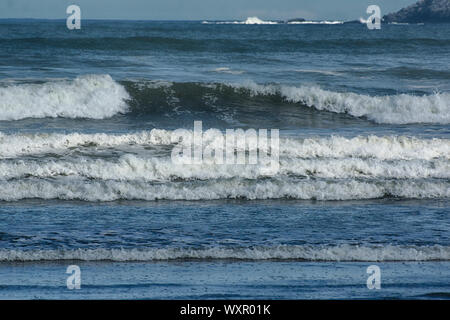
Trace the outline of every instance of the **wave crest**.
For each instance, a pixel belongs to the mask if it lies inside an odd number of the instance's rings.
[[[278,108],[280,102],[337,113],[349,114],[354,117],[361,117],[382,124],[396,124],[429,123],[446,124],[450,123],[450,93],[438,93],[420,96],[405,94],[386,96],[372,96],[350,92],[337,92],[326,90],[314,86],[262,85],[250,81],[239,84],[213,83],[174,83],[146,81],[124,81],[121,85],[108,75],[87,75],[78,77],[71,81],[54,81],[38,84],[19,84],[0,87],[0,120],[18,120],[26,118],[35,118],[56,117],[104,119],[118,114],[131,112],[135,115],[167,113],[167,108],[176,113],[180,106],[200,114],[204,111],[217,115],[218,119],[228,119],[231,108],[243,108],[247,104],[253,103],[264,104],[264,108]],[[238,72],[222,68],[217,68],[217,72]]]
[[[293,246],[283,245],[271,247],[228,248],[216,247],[202,249],[186,248],[171,248],[159,249],[155,248],[141,249],[100,249],[30,250],[25,251],[0,249],[0,262],[51,261],[73,260],[88,261],[158,261],[191,259],[202,260],[223,259],[246,260],[275,260],[320,261],[350,261],[373,262],[396,261],[450,261],[450,247],[437,245],[430,246],[402,245],[371,246],[367,245],[345,245],[329,246],[321,245],[313,246]]]
[[[110,180],[92,180],[67,176],[54,179],[26,178],[28,179],[0,181],[0,200],[7,201],[16,201],[24,199],[51,199],[93,201],[140,200],[150,201],[159,200],[209,200],[232,199],[262,200],[271,199],[324,200],[353,200],[376,199],[390,197],[408,199],[431,199],[450,198],[450,189],[447,182],[439,179],[391,180],[382,180],[336,179],[332,180],[314,179],[297,179],[282,177],[273,178],[269,180],[252,180],[237,178],[228,179],[160,182],[149,182],[141,179],[128,181]]]
[[[403,94],[388,96],[371,96],[349,92],[335,92],[322,89],[318,87],[308,87],[304,86],[298,87],[290,86],[268,85],[259,85],[253,82],[249,82],[243,85],[236,85],[237,88],[244,88],[250,90],[253,95],[279,95],[287,101],[295,103],[300,103],[318,110],[323,110],[338,113],[346,113],[356,117],[364,117],[377,123],[396,124],[423,123],[433,123],[446,124],[450,123],[450,94],[446,93],[437,93],[430,95],[416,96],[407,94]]]
[[[132,106],[137,106],[134,111],[154,112],[160,109],[161,105],[153,105],[154,101],[164,104],[173,109],[174,100],[177,106],[186,104],[191,105],[193,100],[206,111],[223,113],[232,108],[238,109],[255,103],[262,104],[266,109],[271,107],[278,109],[280,103],[294,104],[318,110],[351,115],[358,118],[364,118],[382,124],[402,124],[427,123],[446,124],[450,123],[450,93],[436,93],[428,95],[418,95],[404,94],[380,96],[372,96],[350,92],[337,92],[323,89],[316,86],[294,86],[275,84],[258,84],[252,81],[247,81],[242,83],[165,83],[149,82],[127,83],[126,87],[137,97]],[[148,109],[148,104],[152,105],[152,111]],[[218,104],[224,108],[213,108]],[[303,111],[299,107],[299,112]]]
[[[116,82],[108,75],[84,75],[70,81],[54,81],[41,84],[21,84],[3,87],[0,87],[0,120],[18,120],[26,118],[43,118],[47,117],[82,118],[102,119],[110,117],[118,113],[124,113],[128,111],[128,106],[125,101],[130,98],[125,88]]]
[[[298,139],[280,137],[280,156],[291,158],[371,158],[383,160],[428,160],[440,158],[450,160],[450,140],[437,138],[425,139],[403,136],[379,136],[372,135],[349,138],[339,136],[323,137],[313,137]],[[108,134],[104,133],[92,134],[73,133],[67,134],[56,133],[22,134],[5,134],[0,132],[0,158],[12,158],[50,153],[55,154],[64,154],[72,149],[92,146],[102,148],[127,146],[172,145],[172,130],[154,129],[150,131],[144,131],[126,134]],[[203,138],[205,146],[215,142],[214,130],[206,130]],[[257,146],[257,142],[249,144]]]

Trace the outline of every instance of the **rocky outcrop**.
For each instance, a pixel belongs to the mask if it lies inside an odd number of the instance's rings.
[[[396,22],[399,23],[443,23],[447,22],[450,23],[450,0],[422,0],[414,4],[395,13],[389,14],[383,17],[383,22],[388,23]]]
[[[302,18],[293,18],[295,19],[290,19],[285,21],[285,23],[290,23],[301,22],[305,22],[306,20]]]

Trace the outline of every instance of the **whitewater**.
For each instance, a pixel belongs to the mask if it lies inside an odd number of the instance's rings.
[[[381,124],[433,123],[444,124],[450,124],[450,95],[445,93],[417,96],[406,94],[379,96],[371,96],[347,92],[335,92],[322,89],[318,87],[275,85],[265,85],[252,82],[245,82],[241,84],[218,84],[198,83],[194,86],[209,88],[213,87],[217,93],[230,88],[240,95],[251,97],[262,96],[277,96],[288,102],[336,113],[344,113],[356,117],[363,117]],[[78,77],[74,80],[54,81],[42,84],[9,84],[0,88],[0,120],[18,120],[28,118],[44,118],[48,117],[104,119],[129,112],[130,108],[128,102],[133,99],[125,87],[112,79],[110,75],[89,75]],[[171,99],[170,92],[164,92],[165,96],[158,98]],[[168,85],[164,83],[161,86],[167,89]],[[159,97],[149,97],[149,99],[156,99]],[[144,89],[147,82],[143,82]]]
[[[381,30],[370,31],[362,22],[349,23],[336,19],[255,16],[256,11],[242,17],[222,20],[176,21],[96,21],[83,18],[82,29],[68,31],[63,20],[0,20],[0,298],[77,299],[311,299],[448,298],[450,271],[450,85],[449,78],[450,28],[446,25],[383,25]],[[218,157],[206,157],[198,164],[181,164],[173,161],[173,150],[224,150],[222,137],[238,138],[238,130],[278,130],[277,171],[268,171],[265,163],[223,164]],[[235,144],[230,154],[272,155],[273,148],[256,136],[247,136],[245,144]],[[81,290],[67,290],[68,265],[79,265],[82,279]],[[381,268],[381,290],[367,290],[367,268],[373,264]],[[201,140],[194,130],[195,121],[202,121]],[[183,128],[183,140],[176,135]]]

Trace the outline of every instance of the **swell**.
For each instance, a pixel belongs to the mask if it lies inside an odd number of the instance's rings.
[[[4,39],[0,39],[0,45],[6,47],[33,48],[37,47],[82,50],[97,50],[101,51],[110,50],[147,50],[151,51],[162,50],[188,52],[203,52],[207,51],[216,52],[242,53],[258,51],[283,52],[288,51],[329,50],[358,51],[359,53],[370,52],[370,49],[398,51],[410,48],[419,48],[423,50],[442,50],[450,45],[450,40],[446,39],[414,38],[406,38],[398,39],[388,38],[366,39],[334,39],[308,40],[287,38],[283,39],[236,39],[208,37],[203,39],[197,39],[179,37],[145,36],[135,36],[131,37],[102,37],[90,38],[86,37],[70,38],[53,38],[35,37]]]
[[[285,260],[308,261],[351,261],[372,262],[431,261],[450,261],[450,247],[437,245],[431,246],[407,245],[352,245],[344,244],[332,246],[318,245],[314,246],[310,245],[297,246],[291,245],[284,245],[269,247],[236,247],[232,248],[214,247],[201,249],[191,248],[167,248],[163,249],[153,248],[129,249],[106,249],[102,248],[94,249],[26,250],[14,250],[0,249],[0,262],[52,261],[76,260],[85,261],[149,261],[182,260],[190,259],[199,260],[230,260]]]
[[[450,123],[450,93],[437,93],[429,95],[418,95],[404,94],[380,96],[372,96],[350,92],[337,92],[326,90],[316,86],[293,86],[274,84],[257,84],[251,81],[234,84],[218,83],[169,83],[147,82],[123,82],[133,98],[130,104],[134,113],[139,114],[145,114],[149,112],[167,112],[167,108],[172,109],[181,106],[189,106],[189,111],[229,112],[235,110],[240,111],[245,108],[245,112],[259,112],[251,109],[256,105],[278,109],[280,104],[286,104],[291,106],[306,107],[317,110],[350,115],[357,118],[364,118],[377,123],[391,124],[430,123],[446,124]]]
[[[437,93],[429,95],[418,95],[404,94],[381,96],[372,96],[350,92],[337,92],[326,90],[316,86],[293,86],[274,84],[257,84],[253,82],[247,82],[235,84],[219,83],[180,83],[145,81],[146,80],[116,82],[108,75],[85,75],[72,80],[64,80],[30,84],[8,84],[0,87],[0,120],[18,120],[26,118],[37,118],[54,117],[104,119],[115,115],[129,113],[135,116],[148,116],[184,112],[198,116],[206,114],[227,120],[236,121],[232,114],[239,112],[251,117],[261,112],[256,106],[266,111],[278,109],[283,106],[297,107],[298,113],[302,113],[302,106],[310,109],[348,115],[358,118],[364,118],[377,123],[391,124],[429,123],[450,124],[450,93]]]

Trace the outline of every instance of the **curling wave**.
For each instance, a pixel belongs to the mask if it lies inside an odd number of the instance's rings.
[[[108,75],[87,75],[85,76],[80,76],[71,81],[56,81],[37,84],[19,84],[0,87],[0,120],[18,120],[26,118],[43,118],[48,117],[83,118],[102,119],[110,117],[118,113],[124,113],[128,111],[128,106],[125,101],[130,98],[125,88],[116,82]]]
[[[446,93],[437,93],[430,95],[416,96],[407,94],[403,94],[388,96],[371,96],[347,92],[342,93],[324,90],[318,87],[302,87],[267,85],[260,85],[250,82],[245,85],[236,87],[248,89],[253,95],[279,95],[284,99],[290,102],[296,103],[300,103],[318,110],[324,110],[337,113],[346,113],[355,117],[364,117],[378,123],[397,124],[420,123],[433,123],[446,124],[450,123],[450,94]]]
[[[128,81],[116,82],[108,75],[87,75],[78,77],[71,81],[53,81],[42,83],[9,85],[0,87],[0,120],[18,120],[26,118],[36,118],[55,117],[104,119],[119,114],[143,115],[148,116],[171,113],[177,114],[180,108],[200,117],[205,112],[220,119],[227,119],[231,114],[243,112],[248,105],[259,105],[265,109],[278,108],[280,104],[295,106],[300,114],[305,111],[300,107],[323,111],[346,114],[359,118],[363,118],[382,124],[398,124],[427,123],[446,124],[450,123],[450,93],[438,93],[420,96],[405,94],[386,96],[372,96],[350,92],[335,92],[312,86],[293,86],[270,84],[265,85],[248,82],[238,84],[214,83],[178,83],[147,81]],[[258,113],[257,109],[245,111]]]
[[[418,95],[404,94],[381,96],[372,96],[350,92],[336,92],[327,90],[314,86],[294,86],[271,84],[257,84],[251,81],[241,83],[188,83],[128,82],[124,84],[136,99],[132,101],[133,112],[154,112],[164,105],[165,111],[176,106],[186,106],[193,105],[192,101],[196,101],[195,108],[202,105],[202,111],[208,111],[216,113],[224,113],[231,108],[238,112],[247,105],[261,105],[267,108],[278,108],[281,103],[311,108],[317,110],[350,115],[354,117],[367,119],[380,124],[400,124],[427,123],[446,124],[450,123],[450,93],[436,93],[428,95]],[[300,107],[297,112],[302,112]]]

